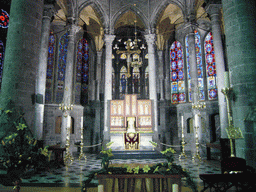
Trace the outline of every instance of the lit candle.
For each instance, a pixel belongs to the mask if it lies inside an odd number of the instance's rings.
[[[230,72],[226,71],[224,73],[224,87],[226,88],[230,87],[229,78],[229,73]]]
[[[178,184],[173,184],[172,187],[172,192],[178,192]]]

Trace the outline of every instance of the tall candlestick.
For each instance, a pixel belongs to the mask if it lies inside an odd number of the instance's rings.
[[[199,115],[195,114],[195,127],[198,127],[198,116]]]
[[[182,130],[184,128],[183,117],[182,115],[181,117],[181,124]]]

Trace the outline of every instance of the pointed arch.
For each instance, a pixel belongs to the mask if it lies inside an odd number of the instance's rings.
[[[150,21],[151,21],[150,26],[152,28],[156,28],[157,24],[158,21],[163,12],[169,4],[173,4],[177,6],[181,9],[183,16],[185,15],[184,9],[185,11],[185,5],[179,0],[180,1],[170,0],[165,0],[163,1],[162,1],[160,5],[156,6],[156,7],[151,16]]]
[[[116,23],[123,14],[129,11],[131,11],[137,16],[138,16],[139,20],[140,18],[143,23],[145,28],[149,28],[148,22],[149,23],[147,18],[139,8],[133,5],[129,4],[124,6],[123,7],[116,11],[116,12],[111,19],[111,30],[115,31],[114,30],[114,27]]]
[[[108,23],[109,19],[108,16],[105,12],[101,5],[96,1],[92,0],[88,0],[88,1],[83,2],[79,5],[78,6],[78,15],[80,15],[80,13],[85,7],[90,6],[96,11],[99,16],[99,18],[102,22],[104,28],[108,28],[109,26],[109,21]]]

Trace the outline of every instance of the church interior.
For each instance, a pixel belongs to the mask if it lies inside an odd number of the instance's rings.
[[[206,191],[212,187],[217,190],[217,186],[206,187],[207,181],[204,174],[223,175],[223,160],[242,161],[247,170],[230,170],[256,174],[256,99],[256,82],[255,1],[249,0],[86,0],[2,0],[0,6],[0,157],[0,191],[13,191],[13,184],[16,191],[82,191],[112,191],[105,188],[101,189],[98,180],[93,180],[91,185],[86,186],[84,182],[90,172],[101,169],[102,165],[101,157],[103,148],[110,148],[113,156],[111,160],[112,164],[154,164],[166,162],[162,152],[171,148],[175,150],[173,162],[189,171],[199,190]],[[41,155],[46,152],[50,162],[55,162],[55,166],[32,175],[22,177],[21,188],[14,183],[6,184],[4,179],[12,167],[7,164],[23,156],[21,144],[14,146],[22,130],[26,132],[29,145],[34,142],[34,147],[40,147]],[[177,189],[174,183],[171,191],[193,191],[188,187],[184,187],[183,182]],[[236,191],[235,186],[222,185],[222,191]],[[27,157],[30,161],[32,148],[28,148]]]

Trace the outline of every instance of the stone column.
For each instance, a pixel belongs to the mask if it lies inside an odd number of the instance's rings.
[[[154,123],[154,129],[155,135],[158,135],[158,122],[157,111],[158,107],[157,102],[156,81],[156,75],[155,56],[155,51],[154,47],[155,39],[155,34],[149,34],[144,36],[147,42],[148,50],[148,58],[149,76],[149,98],[153,101],[153,105]],[[157,138],[158,140],[158,137]]]
[[[35,122],[34,126],[33,133],[37,140],[42,140],[43,138],[43,127],[44,115],[45,93],[46,80],[47,66],[48,50],[49,38],[50,28],[51,16],[52,18],[54,12],[53,7],[53,5],[45,5],[44,12],[43,12],[41,40],[40,46],[39,57],[38,69],[37,73],[36,82],[35,92],[36,96],[35,111]]]
[[[221,5],[213,4],[212,4],[207,7],[207,12],[210,14],[212,26],[213,41],[215,54],[216,68],[217,76],[218,96],[219,111],[220,117],[221,137],[222,138],[227,138],[226,128],[228,127],[227,102],[226,104],[226,102],[224,94],[220,91],[224,88],[224,74],[225,70],[224,55],[222,40],[221,36],[220,17],[220,11]]]
[[[189,54],[189,59],[190,71],[192,95],[192,101],[193,103],[197,103],[198,101],[198,80],[197,63],[196,57],[195,40],[195,36],[193,27],[190,28],[192,28],[190,33],[188,34]]]
[[[163,61],[163,52],[162,50],[158,50],[159,66],[158,71],[159,79],[160,95],[160,100],[164,100],[164,83],[163,85],[164,81],[163,66],[164,66]]]
[[[188,48],[189,56],[190,73],[191,81],[191,89],[192,99],[192,103],[196,104],[198,101],[198,80],[197,61],[196,57],[195,40],[194,27],[192,26],[190,26],[190,33],[188,34],[188,38],[189,50]],[[191,142],[191,146],[195,146],[191,148],[191,153],[192,155],[196,155],[196,135],[195,124],[196,118],[197,120],[200,118],[197,118],[200,112],[199,111],[198,109],[192,109],[193,119],[194,138],[189,142]],[[197,124],[198,128],[198,136],[200,142],[201,132],[200,124],[201,123]]]
[[[105,69],[105,80],[104,99],[104,136],[107,137],[103,139],[105,140],[108,139],[109,125],[109,116],[110,112],[109,105],[109,101],[112,100],[112,43],[115,37],[115,35],[105,35],[105,42],[106,46],[105,48],[106,52]]]
[[[229,69],[231,84],[235,98],[232,102],[233,122],[235,127],[239,127],[243,133],[244,139],[236,139],[236,156],[245,158],[248,165],[256,168],[256,158],[255,160],[256,152],[255,137],[256,123],[251,120],[250,125],[245,125],[248,123],[245,119],[249,113],[255,111],[254,107],[256,106],[256,61],[256,47],[255,49],[256,41],[255,37],[256,25],[255,21],[256,11],[254,0],[242,0],[244,1],[236,0],[222,0],[223,14],[225,29],[227,52],[227,58]]]
[[[97,62],[96,81],[97,82],[96,89],[97,89],[96,92],[96,100],[99,101],[100,99],[100,89],[102,73],[101,74],[102,66],[102,51],[97,51]]]
[[[10,24],[8,29],[5,53],[3,75],[0,99],[0,107],[4,110],[10,99],[14,101],[15,105],[22,106],[27,124],[32,127],[34,112],[35,109],[30,98],[35,92],[35,83],[38,59],[41,34],[41,30],[44,2],[43,0],[34,1],[30,0],[12,0],[10,11]],[[7,130],[0,126],[0,139],[4,136]]]
[[[74,53],[75,45],[75,37],[76,33],[80,28],[75,24],[74,23],[74,18],[71,18],[71,23],[69,27],[68,43],[67,52],[66,64],[65,77],[65,82],[64,87],[65,85],[63,100],[62,104],[65,106],[68,106],[72,104],[73,80],[73,78],[74,72],[73,70],[74,66],[74,57],[75,51]],[[70,110],[63,110],[62,120],[61,131],[61,146],[65,146],[66,142],[66,138],[67,134],[66,130],[68,123],[68,116],[70,116]]]

